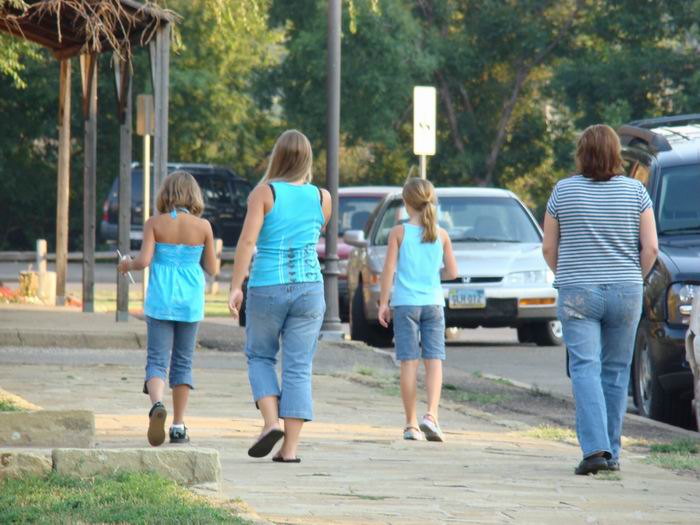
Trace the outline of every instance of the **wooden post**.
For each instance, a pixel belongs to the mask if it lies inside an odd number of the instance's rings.
[[[223,248],[223,240],[217,237],[214,241],[214,246],[216,257],[217,263],[215,273],[207,278],[207,293],[212,294],[217,294],[219,290],[219,284],[217,278],[220,273],[221,267],[221,260]]]
[[[155,41],[151,48],[152,72],[154,84],[155,119],[154,152],[153,207],[155,211],[155,200],[162,180],[167,176],[168,148],[168,139],[169,71],[170,27],[169,23],[164,23],[158,30]]]
[[[97,54],[81,55],[81,71],[83,91],[84,129],[83,225],[83,259],[82,292],[83,312],[94,312],[94,282],[96,211],[96,150],[97,128]]]
[[[131,229],[132,184],[131,177],[132,149],[132,80],[129,63],[115,59],[114,63],[116,78],[118,117],[120,124],[119,191],[118,244],[121,254],[129,253],[131,245],[130,235]],[[117,272],[117,303],[116,322],[127,322],[129,317],[129,277]]]
[[[60,306],[65,305],[68,243],[68,226],[70,175],[70,151],[71,131],[70,127],[71,105],[71,59],[62,59],[60,63],[59,112],[58,180],[57,185],[56,239],[56,305]]]

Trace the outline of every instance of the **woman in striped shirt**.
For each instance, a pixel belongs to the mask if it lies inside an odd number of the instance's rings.
[[[569,368],[576,405],[576,431],[584,457],[574,472],[583,475],[603,470],[618,470],[622,424],[626,410],[629,373],[636,330],[641,315],[643,278],[653,267],[658,251],[655,222],[651,202],[644,186],[638,181],[625,177],[622,165],[620,141],[614,130],[604,124],[586,128],[577,143],[576,162],[578,173],[557,183],[548,202],[544,226],[543,252],[548,265],[556,273],[555,286],[559,291],[558,311],[569,356]]]

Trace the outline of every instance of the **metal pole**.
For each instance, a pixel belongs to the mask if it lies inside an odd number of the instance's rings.
[[[332,213],[326,232],[326,255],[324,273],[324,278],[326,309],[324,320],[321,331],[321,338],[328,339],[342,339],[343,335],[339,315],[338,292],[338,279],[339,271],[337,251],[338,189],[339,179],[338,166],[340,123],[340,100],[341,78],[340,74],[341,60],[341,0],[329,0],[328,8],[327,75],[327,186],[331,195],[332,205]]]
[[[145,231],[145,225],[150,216],[150,189],[151,185],[150,181],[151,177],[150,169],[151,165],[150,154],[150,135],[144,133],[143,152],[143,192],[142,209],[143,213],[142,220],[143,227],[142,232]],[[145,307],[145,302],[149,276],[149,268],[147,267],[143,269],[142,276],[142,301]]]
[[[427,156],[425,155],[420,155],[420,176],[423,180],[427,178]]]

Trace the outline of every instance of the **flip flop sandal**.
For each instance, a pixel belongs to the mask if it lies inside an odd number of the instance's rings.
[[[281,456],[273,456],[272,460],[273,462],[284,463],[299,463],[301,462],[301,458],[297,457],[292,459],[285,459]]]
[[[424,433],[426,438],[428,441],[443,442],[444,438],[443,434],[439,426],[432,415],[426,414],[423,418],[420,424],[420,430]]]
[[[167,415],[167,411],[162,404],[155,404],[149,413],[149,425],[147,435],[149,444],[153,446],[160,446],[165,440],[166,435],[165,428],[165,423]]]
[[[248,451],[248,456],[255,458],[261,458],[266,456],[270,453],[277,442],[284,437],[284,431],[277,429],[273,429],[263,436],[250,447]]]
[[[424,439],[423,434],[420,429],[412,426],[404,428],[403,437],[404,440],[410,440],[419,441]]]

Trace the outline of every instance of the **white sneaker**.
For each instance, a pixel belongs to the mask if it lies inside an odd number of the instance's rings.
[[[420,441],[425,439],[423,434],[418,428],[411,426],[404,428],[403,437],[404,440],[411,440]]]
[[[426,414],[422,419],[420,425],[420,430],[424,433],[427,440],[430,441],[443,442],[444,438],[443,434],[438,424],[430,414]]]

